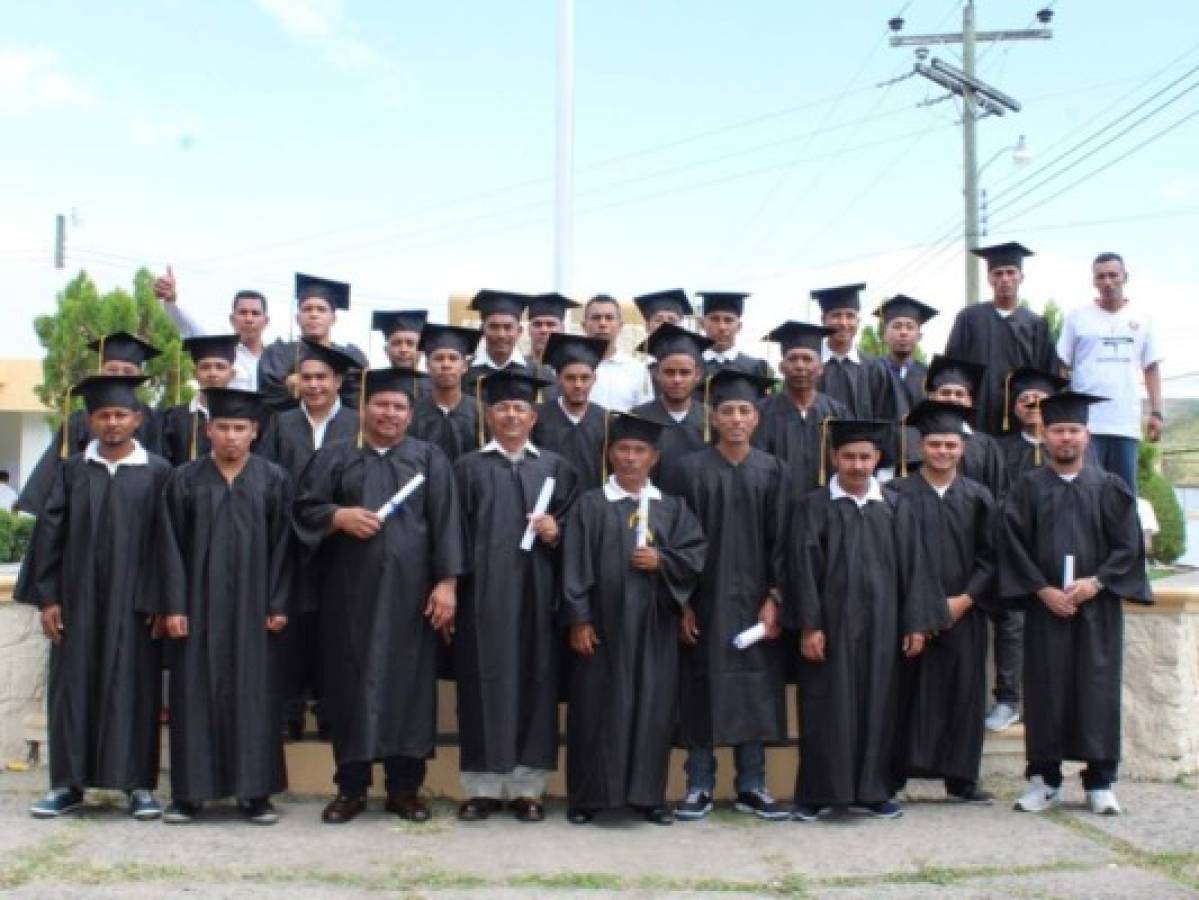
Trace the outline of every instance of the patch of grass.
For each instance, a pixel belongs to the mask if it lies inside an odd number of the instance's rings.
[[[1068,829],[1093,842],[1111,850],[1119,856],[1119,863],[1155,872],[1179,884],[1199,890],[1199,852],[1169,852],[1155,853],[1142,850],[1131,842],[1111,834],[1100,828],[1062,810],[1054,810],[1046,815],[1049,820]]]
[[[862,887],[885,884],[926,884],[940,886],[950,886],[973,880],[1003,877],[1036,875],[1053,872],[1085,871],[1096,867],[1094,865],[1062,860],[1048,863],[1020,866],[966,866],[956,867],[922,864],[914,869],[897,871],[873,875],[847,876],[831,876],[813,880],[821,887]]]
[[[79,842],[82,837],[63,834],[56,834],[22,851],[0,866],[0,890],[10,890],[41,877],[44,870],[56,866]]]

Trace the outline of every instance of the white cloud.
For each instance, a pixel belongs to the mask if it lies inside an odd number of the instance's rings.
[[[258,5],[276,19],[283,29],[293,36],[319,47],[326,62],[341,69],[354,70],[375,68],[384,65],[384,59],[373,47],[353,34],[352,24],[345,15],[341,0],[256,0]]]
[[[89,89],[62,70],[59,55],[44,49],[25,50],[0,50],[0,112],[23,114],[47,110],[87,106],[95,101]]]
[[[186,151],[193,146],[200,131],[200,126],[194,119],[185,116],[156,119],[152,121],[142,120],[134,122],[131,131],[133,141],[138,146],[149,149],[176,148]]]

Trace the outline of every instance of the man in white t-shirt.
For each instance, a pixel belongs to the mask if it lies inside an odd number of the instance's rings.
[[[1065,318],[1057,349],[1058,356],[1071,370],[1072,390],[1110,398],[1090,408],[1090,426],[1094,451],[1103,467],[1121,477],[1136,494],[1137,451],[1142,432],[1153,442],[1160,440],[1164,423],[1159,362],[1163,359],[1146,312],[1132,310],[1123,290],[1129,277],[1121,255],[1107,251],[1096,257],[1092,265],[1093,283],[1098,293],[1094,303],[1071,310]],[[1142,430],[1139,378],[1142,372],[1150,403],[1150,417]]]
[[[654,399],[649,373],[644,362],[619,350],[619,338],[623,323],[619,301],[608,295],[600,294],[591,298],[584,306],[583,327],[586,336],[606,341],[608,349],[595,371],[595,381],[590,400],[610,411],[626,412],[634,407]]]

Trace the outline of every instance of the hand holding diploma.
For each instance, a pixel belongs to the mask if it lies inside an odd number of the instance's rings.
[[[540,518],[545,516],[551,500],[556,483],[554,477],[547,477],[542,485],[533,510],[529,517],[529,522],[520,543],[520,549],[524,551],[530,551],[538,534],[537,523]],[[556,522],[554,527],[556,532]]]
[[[424,473],[417,473],[386,502],[379,509],[376,514],[380,520],[384,521],[398,510],[408,497],[418,489],[425,481]]]

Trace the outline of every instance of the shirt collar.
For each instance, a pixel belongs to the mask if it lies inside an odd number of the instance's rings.
[[[85,448],[85,460],[105,466],[112,475],[121,466],[143,466],[148,464],[148,453],[137,440],[133,439],[133,450],[124,458],[114,461],[110,461],[101,456],[99,450],[99,441],[93,438]]]
[[[558,404],[561,410],[568,420],[576,425],[580,424],[586,415],[586,410],[584,413],[577,416],[570,412],[567,407],[563,396],[559,395],[557,399]]]
[[[624,499],[640,500],[639,496],[629,493],[619,485],[614,475],[610,475],[603,488],[605,498],[611,502],[617,502]],[[647,481],[645,490],[651,500],[661,501],[662,497],[660,490],[652,482]]]
[[[189,403],[189,412],[193,413],[200,412],[207,418],[208,416],[208,411],[206,407],[200,404],[201,392],[197,392],[193,397]]]
[[[1033,446],[1039,446],[1041,442],[1037,439],[1036,434],[1032,435],[1022,430],[1020,432],[1021,437],[1029,444]]]
[[[861,508],[871,501],[883,502],[884,498],[878,480],[871,476],[866,494],[862,497],[858,497],[845,491],[840,485],[837,477],[835,474],[829,481],[830,498],[834,500],[845,498],[851,499]]]
[[[527,366],[526,361],[519,348],[515,348],[508,360],[502,367],[491,358],[485,346],[481,343],[473,358],[472,363],[477,366],[484,366],[494,370],[498,370],[516,365],[523,366]]]
[[[340,397],[336,397],[331,409],[322,426],[329,421],[331,421],[337,415],[341,408],[341,402]],[[299,405],[310,426],[314,428],[318,427],[311,417],[308,411],[305,403],[301,400]]]
[[[528,441],[514,454],[507,452],[497,440],[493,439],[482,448],[480,452],[485,453],[495,453],[505,457],[512,461],[523,459],[527,454],[539,458],[540,452],[532,443]]]
[[[735,360],[739,353],[735,346],[725,351],[717,351],[712,348],[708,348],[702,351],[702,355],[705,360],[718,362],[722,364],[726,364]]]
[[[848,352],[843,356],[839,356],[830,350],[827,337],[822,342],[822,346],[821,355],[823,363],[828,363],[830,359],[837,358],[842,360],[847,359],[859,365],[861,361],[856,347],[851,346]]]

